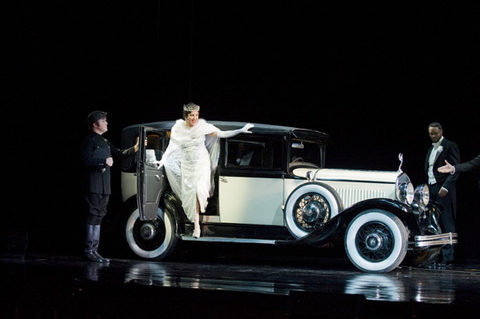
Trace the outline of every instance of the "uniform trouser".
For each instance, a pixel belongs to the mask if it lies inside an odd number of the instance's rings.
[[[455,222],[456,218],[455,213],[456,212],[455,205],[455,201],[453,197],[455,194],[455,189],[449,192],[444,198],[437,195],[441,187],[437,184],[433,185],[429,185],[431,197],[432,200],[436,201],[443,206],[443,210],[441,210],[440,220],[440,224],[443,233],[456,232]],[[454,250],[453,245],[445,245],[442,249],[442,262],[452,262],[454,259]]]
[[[107,212],[107,207],[109,199],[109,195],[90,193],[85,195],[86,209],[86,218],[85,222],[86,226],[85,231],[84,252],[88,254],[97,252],[99,244],[100,236],[100,227],[103,219]]]
[[[84,196],[86,204],[86,225],[100,225],[107,212],[107,207],[109,199],[109,194],[103,194],[89,193]]]

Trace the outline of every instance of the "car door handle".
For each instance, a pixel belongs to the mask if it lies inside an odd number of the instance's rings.
[[[224,183],[228,183],[228,181],[226,177],[220,177],[220,181]]]

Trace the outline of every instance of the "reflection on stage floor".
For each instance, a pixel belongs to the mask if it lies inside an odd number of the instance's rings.
[[[367,304],[372,315],[372,305],[381,310],[380,305],[402,305],[408,309],[408,316],[422,307],[429,307],[429,311],[438,309],[439,315],[478,308],[480,303],[480,263],[463,263],[447,269],[418,269],[402,267],[385,274],[364,273],[351,266],[348,261],[340,257],[326,259],[276,258],[270,255],[259,258],[231,258],[227,257],[191,258],[180,257],[158,262],[121,259],[113,259],[108,265],[87,262],[76,256],[28,256],[24,259],[4,258],[0,259],[2,278],[2,295],[9,300],[10,308],[3,310],[8,314],[31,310],[32,301],[42,305],[41,299],[78,305],[102,291],[101,297],[105,300],[104,305],[109,303],[109,294],[116,295],[115,303],[128,300],[131,305],[135,299],[144,301],[154,297],[167,300],[176,296],[183,300],[182,306],[186,309],[190,306],[182,296],[194,294],[197,301],[210,295],[222,296],[224,304],[226,299],[231,298],[230,303],[251,298],[253,302],[263,300],[264,305],[271,305],[270,313],[285,314],[296,309],[292,300],[306,297],[316,300],[311,307],[319,307],[314,303],[322,303],[321,309],[333,308],[337,300],[348,300],[361,306],[349,307],[349,311],[364,311]],[[382,317],[399,317],[398,312],[392,313],[385,309]],[[208,306],[211,310],[215,302],[209,302]],[[170,299],[169,305],[179,303]],[[63,307],[57,303],[56,312]],[[302,306],[302,311],[306,311],[307,306]],[[132,295],[133,289],[139,293]],[[268,308],[263,307],[262,314]],[[242,303],[244,307],[252,306]]]

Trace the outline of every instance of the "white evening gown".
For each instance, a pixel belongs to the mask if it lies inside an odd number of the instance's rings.
[[[164,165],[168,180],[173,190],[182,201],[182,205],[187,217],[190,221],[194,220],[196,212],[196,198],[198,197],[201,212],[205,212],[208,203],[208,199],[213,192],[212,181],[214,172],[217,166],[219,153],[219,138],[207,135],[219,131],[219,129],[200,118],[194,127],[188,127],[183,119],[177,120],[171,131],[171,138],[169,144],[161,162]]]

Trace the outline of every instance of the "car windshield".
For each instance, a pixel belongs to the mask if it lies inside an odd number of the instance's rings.
[[[290,148],[290,162],[296,163],[300,162],[311,163],[316,165],[320,167],[324,167],[324,161],[325,145],[317,143],[313,141],[293,139]]]

